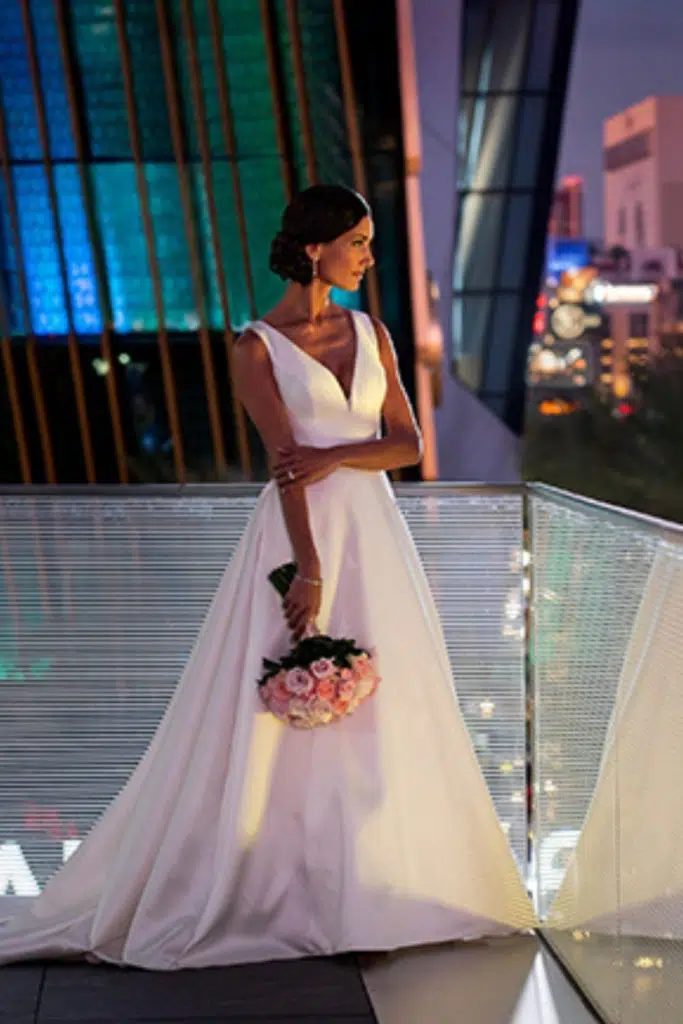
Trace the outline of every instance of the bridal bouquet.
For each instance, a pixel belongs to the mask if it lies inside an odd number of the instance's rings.
[[[279,719],[295,728],[307,729],[331,723],[351,713],[376,690],[379,680],[371,653],[356,645],[355,641],[347,638],[339,639],[309,631],[287,655],[277,661],[263,659],[264,674],[258,681],[260,697],[266,707]],[[296,574],[296,564],[288,563],[274,570],[267,578],[283,598]]]

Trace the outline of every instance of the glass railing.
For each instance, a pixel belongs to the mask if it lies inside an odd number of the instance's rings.
[[[587,996],[608,1021],[639,1024],[680,1021],[683,992],[683,807],[677,792],[683,759],[683,529],[541,486],[524,489],[435,484],[398,486],[398,502],[416,541],[440,614],[461,707],[501,822],[536,904],[544,934]],[[0,898],[34,895],[75,846],[133,769],[158,724],[258,495],[257,486],[0,491]]]
[[[683,770],[683,528],[538,486],[530,494],[533,579],[530,651],[534,702],[535,854],[532,876],[547,938],[605,1020],[622,1024],[673,1024],[683,1018],[683,806],[678,790]]]
[[[147,746],[179,678],[221,578],[255,504],[260,488],[237,485],[217,487],[6,491],[0,494],[0,819],[0,895],[33,895],[66,857],[126,780]],[[457,693],[501,822],[522,873],[527,860],[523,510],[522,490],[437,486],[400,487],[398,501],[418,547],[442,620]]]

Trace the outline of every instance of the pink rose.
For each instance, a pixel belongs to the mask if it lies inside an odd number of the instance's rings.
[[[276,717],[284,721],[287,720],[289,704],[286,702],[271,700],[267,705],[270,712]]]
[[[323,679],[318,683],[317,690],[318,697],[323,701],[333,701],[336,696],[336,687],[334,682],[329,679]]]
[[[307,696],[314,690],[315,682],[310,673],[304,669],[296,667],[289,670],[286,674],[284,682],[285,689],[291,694],[298,696]]]
[[[338,690],[339,697],[348,700],[354,696],[356,689],[356,684],[350,673],[350,678],[342,680],[339,685]]]
[[[336,668],[334,661],[328,658],[321,658],[311,663],[309,670],[317,680],[326,679],[335,674]]]
[[[373,694],[377,687],[379,680],[376,676],[371,675],[359,680],[356,692],[356,695],[359,701],[364,700]]]
[[[357,678],[363,678],[372,673],[373,669],[372,664],[367,654],[364,653],[360,655],[351,657],[352,670]]]
[[[289,701],[288,710],[288,714],[291,720],[300,719],[306,719],[309,713],[306,702],[297,698],[294,698]]]
[[[334,716],[333,707],[331,703],[327,701],[322,700],[316,702],[311,711],[311,719],[312,723],[327,724],[333,720]]]

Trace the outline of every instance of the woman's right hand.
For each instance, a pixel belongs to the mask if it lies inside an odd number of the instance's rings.
[[[320,583],[310,582],[296,574],[285,596],[283,603],[284,611],[287,623],[296,641],[301,639],[308,625],[315,622],[320,610],[322,593],[322,587]]]

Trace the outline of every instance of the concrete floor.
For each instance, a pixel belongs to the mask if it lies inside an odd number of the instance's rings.
[[[486,943],[456,944],[411,950],[392,955],[362,973],[379,1024],[527,1024],[595,1024],[595,1018],[587,1010],[549,953],[532,937],[520,937]]]
[[[0,1024],[185,1024],[206,1024],[255,1022],[329,1024],[567,1024],[593,1024],[593,1020],[549,956],[532,937],[477,944],[458,944],[407,951],[359,963],[354,957],[282,962],[166,974],[79,964],[23,964],[0,968]]]

